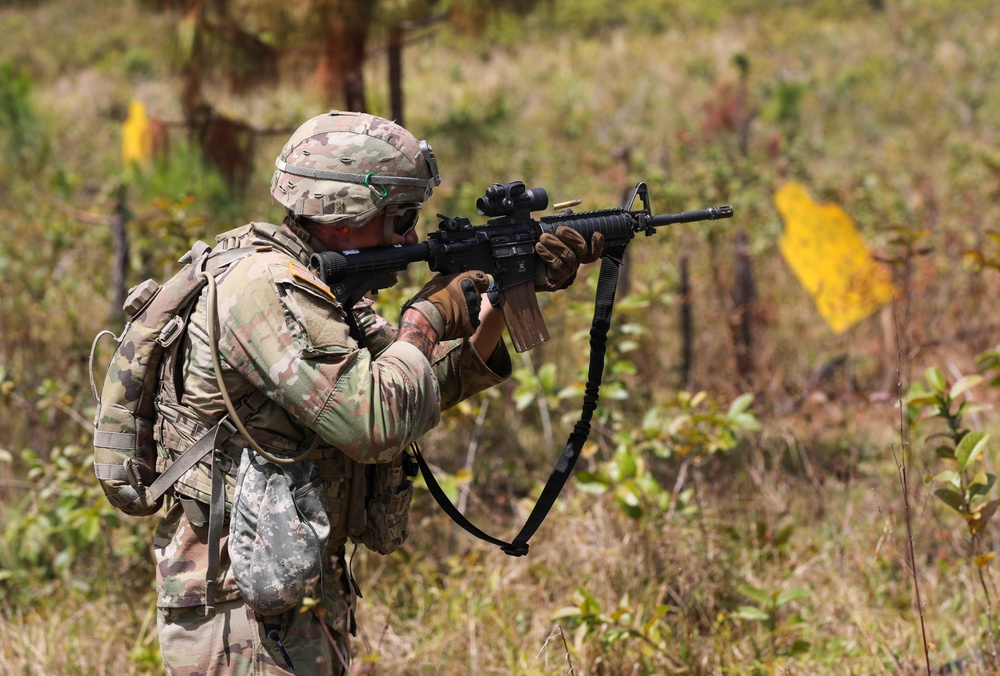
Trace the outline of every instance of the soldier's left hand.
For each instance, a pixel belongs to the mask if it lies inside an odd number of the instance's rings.
[[[604,237],[599,231],[594,233],[589,244],[579,232],[567,226],[559,226],[554,234],[544,232],[534,247],[542,264],[536,269],[535,289],[541,291],[554,291],[566,288],[573,283],[579,265],[593,262],[599,259],[603,251]]]

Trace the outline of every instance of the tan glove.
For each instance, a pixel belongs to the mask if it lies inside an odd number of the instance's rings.
[[[471,271],[445,276],[438,276],[433,279],[412,299],[403,306],[404,312],[411,309],[420,313],[426,318],[435,332],[438,342],[471,336],[479,325],[479,315],[481,303],[481,294],[485,292],[489,285],[489,278],[483,272]]]
[[[543,265],[536,268],[535,289],[543,291],[554,291],[566,288],[573,283],[579,265],[593,262],[599,259],[603,251],[604,238],[601,232],[595,232],[592,236],[589,246],[583,236],[575,230],[566,226],[559,226],[554,234],[544,232],[534,247]]]

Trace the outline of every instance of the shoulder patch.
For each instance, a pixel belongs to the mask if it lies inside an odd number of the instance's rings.
[[[334,302],[338,301],[328,286],[324,283],[312,272],[296,261],[289,261],[289,271],[293,279],[296,279],[320,292]]]

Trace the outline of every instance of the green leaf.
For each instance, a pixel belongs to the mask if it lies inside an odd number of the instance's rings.
[[[619,480],[636,476],[638,470],[639,464],[636,457],[632,452],[623,449],[616,453],[615,458],[615,465],[618,471]]]
[[[974,374],[962,378],[953,384],[949,392],[949,396],[954,399],[981,382],[983,379],[982,375]]]
[[[78,533],[82,536],[85,542],[90,543],[96,542],[102,533],[102,525],[100,517],[96,514],[88,516],[82,520],[78,529]]]
[[[810,591],[803,589],[793,589],[782,592],[775,601],[775,607],[780,607],[792,601],[810,596]]]
[[[944,445],[940,445],[935,448],[935,456],[940,459],[948,459],[955,460],[955,453],[953,448],[949,446]]]
[[[933,493],[947,505],[952,508],[960,514],[964,514],[965,505],[962,495],[953,489],[943,488],[936,491]]]
[[[578,489],[587,494],[596,495],[606,492],[610,486],[610,482],[604,477],[598,474],[586,472],[578,472],[574,474],[574,482]]]
[[[981,354],[976,358],[977,364],[980,370],[990,370],[1000,366],[1000,355],[992,351]],[[0,373],[0,380],[2,380],[2,373]]]
[[[634,520],[638,520],[642,518],[644,513],[641,505],[637,504],[632,504],[628,501],[624,500],[623,501],[619,495],[618,500],[618,504],[625,515]]]
[[[774,544],[777,548],[787,544],[795,530],[795,525],[789,525],[780,530],[775,536],[774,540]]]
[[[578,589],[577,594],[577,599],[580,603],[579,610],[582,615],[599,615],[601,612],[601,608],[600,604],[593,595],[584,589]]]
[[[618,360],[611,365],[609,371],[613,376],[634,375],[639,371],[633,362],[626,360]]]
[[[913,408],[921,408],[927,406],[935,405],[938,403],[938,399],[933,395],[925,393],[918,393],[906,396],[903,400],[904,405]]]
[[[555,388],[556,368],[555,364],[551,362],[547,362],[538,369],[538,377],[541,388],[546,392],[552,392]]]
[[[742,585],[737,588],[741,593],[762,606],[770,606],[772,603],[772,598],[770,594],[763,590],[749,585]]]
[[[581,608],[578,606],[575,607],[571,606],[567,606],[557,610],[551,615],[550,619],[553,621],[557,621],[561,619],[577,618],[581,618]]]
[[[641,428],[644,431],[650,430],[657,431],[660,429],[661,412],[658,408],[654,407],[647,411],[643,418]]]
[[[532,403],[536,398],[536,392],[525,392],[515,397],[515,407],[517,411],[522,411],[532,404]]]
[[[619,401],[628,399],[629,393],[627,389],[620,382],[612,381],[605,384],[604,388],[601,391],[601,396],[607,399],[619,400]]]
[[[961,475],[957,472],[953,470],[944,470],[934,477],[934,480],[938,482],[950,484],[957,488],[961,488]]]
[[[732,418],[746,411],[753,402],[755,396],[751,393],[744,393],[731,402],[728,410],[727,417]]]
[[[648,634],[652,628],[669,610],[669,606],[665,605],[661,605],[656,608],[654,613],[647,622],[642,626],[642,634]]]
[[[557,397],[559,399],[575,398],[582,397],[585,393],[585,389],[584,385],[578,382],[575,382],[564,387],[558,392]]]
[[[996,480],[996,475],[985,473],[987,472],[979,472],[974,476],[967,489],[968,501],[971,502],[977,498],[988,494]]]
[[[928,384],[937,392],[944,393],[948,390],[946,379],[941,371],[937,366],[926,369],[925,374],[925,378]]]
[[[620,484],[616,487],[615,492],[616,497],[621,501],[624,506],[631,508],[641,507],[641,499],[632,482]]]
[[[751,431],[758,431],[762,428],[758,419],[753,415],[749,413],[742,413],[732,417],[732,423],[739,428]]]
[[[969,521],[969,529],[972,534],[978,533],[994,514],[1000,502],[1000,501],[994,500],[978,506],[972,511],[972,517]]]
[[[982,454],[989,440],[990,436],[988,433],[980,431],[973,431],[967,433],[960,442],[955,452],[955,456],[959,463],[959,471],[963,471]]]
[[[732,614],[736,617],[744,620],[753,621],[760,621],[765,622],[769,620],[770,616],[764,611],[756,607],[750,606],[741,606]]]
[[[800,639],[794,641],[789,649],[787,654],[792,657],[805,654],[810,650],[811,644],[807,641]]]

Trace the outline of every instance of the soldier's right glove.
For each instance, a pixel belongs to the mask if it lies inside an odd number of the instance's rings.
[[[445,276],[435,277],[412,299],[403,306],[403,312],[412,309],[423,315],[428,321],[436,333],[438,342],[471,336],[479,325],[479,315],[481,303],[481,294],[485,292],[489,285],[489,279],[486,274],[478,271],[471,271]]]

